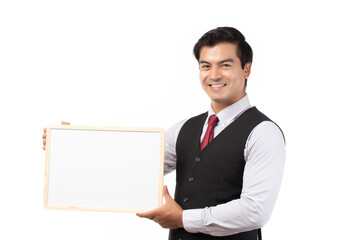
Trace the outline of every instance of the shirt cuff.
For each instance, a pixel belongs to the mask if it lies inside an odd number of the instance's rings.
[[[203,209],[192,209],[188,210],[184,210],[183,213],[183,223],[184,229],[188,232],[193,233],[204,232],[203,215]]]

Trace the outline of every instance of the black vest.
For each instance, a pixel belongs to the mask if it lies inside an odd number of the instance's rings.
[[[246,163],[244,159],[244,148],[249,135],[254,128],[260,123],[264,121],[271,121],[266,116],[256,109],[256,107],[252,107],[242,114],[219,134],[201,151],[200,148],[200,137],[202,133],[203,126],[207,117],[207,113],[199,115],[188,120],[181,129],[177,140],[176,149],[177,160],[176,167],[176,181],[175,200],[184,210],[189,209],[202,208],[214,206],[228,202],[235,199],[239,199],[241,194],[243,182],[243,172]],[[256,240],[258,235],[259,229],[224,237],[215,237],[199,233],[194,234],[187,232],[182,228],[174,230],[170,230],[169,240],[197,240],[204,239],[208,240],[213,239],[238,240]]]

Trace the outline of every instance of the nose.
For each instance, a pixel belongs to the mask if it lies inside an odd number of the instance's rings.
[[[210,70],[210,74],[209,76],[210,80],[216,81],[217,80],[221,79],[221,71],[218,67],[214,67]]]

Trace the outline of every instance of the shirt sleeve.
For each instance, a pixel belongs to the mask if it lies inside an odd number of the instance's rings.
[[[164,167],[164,174],[167,174],[175,170],[176,166],[176,144],[177,138],[182,127],[187,120],[185,119],[175,124],[166,131],[165,136]]]
[[[184,210],[183,215],[183,222],[185,230],[192,233],[203,233],[215,236],[224,236],[231,235],[263,227],[269,219],[273,209],[279,192],[282,179],[285,160],[285,142],[281,130],[272,122],[266,121],[261,123],[253,130],[249,136],[246,144],[244,153],[246,162],[244,171],[242,192],[240,198],[217,206],[201,209]]]

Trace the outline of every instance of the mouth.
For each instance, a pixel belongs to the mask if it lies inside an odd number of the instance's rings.
[[[223,87],[227,85],[225,84],[209,84],[209,86],[214,88]]]

